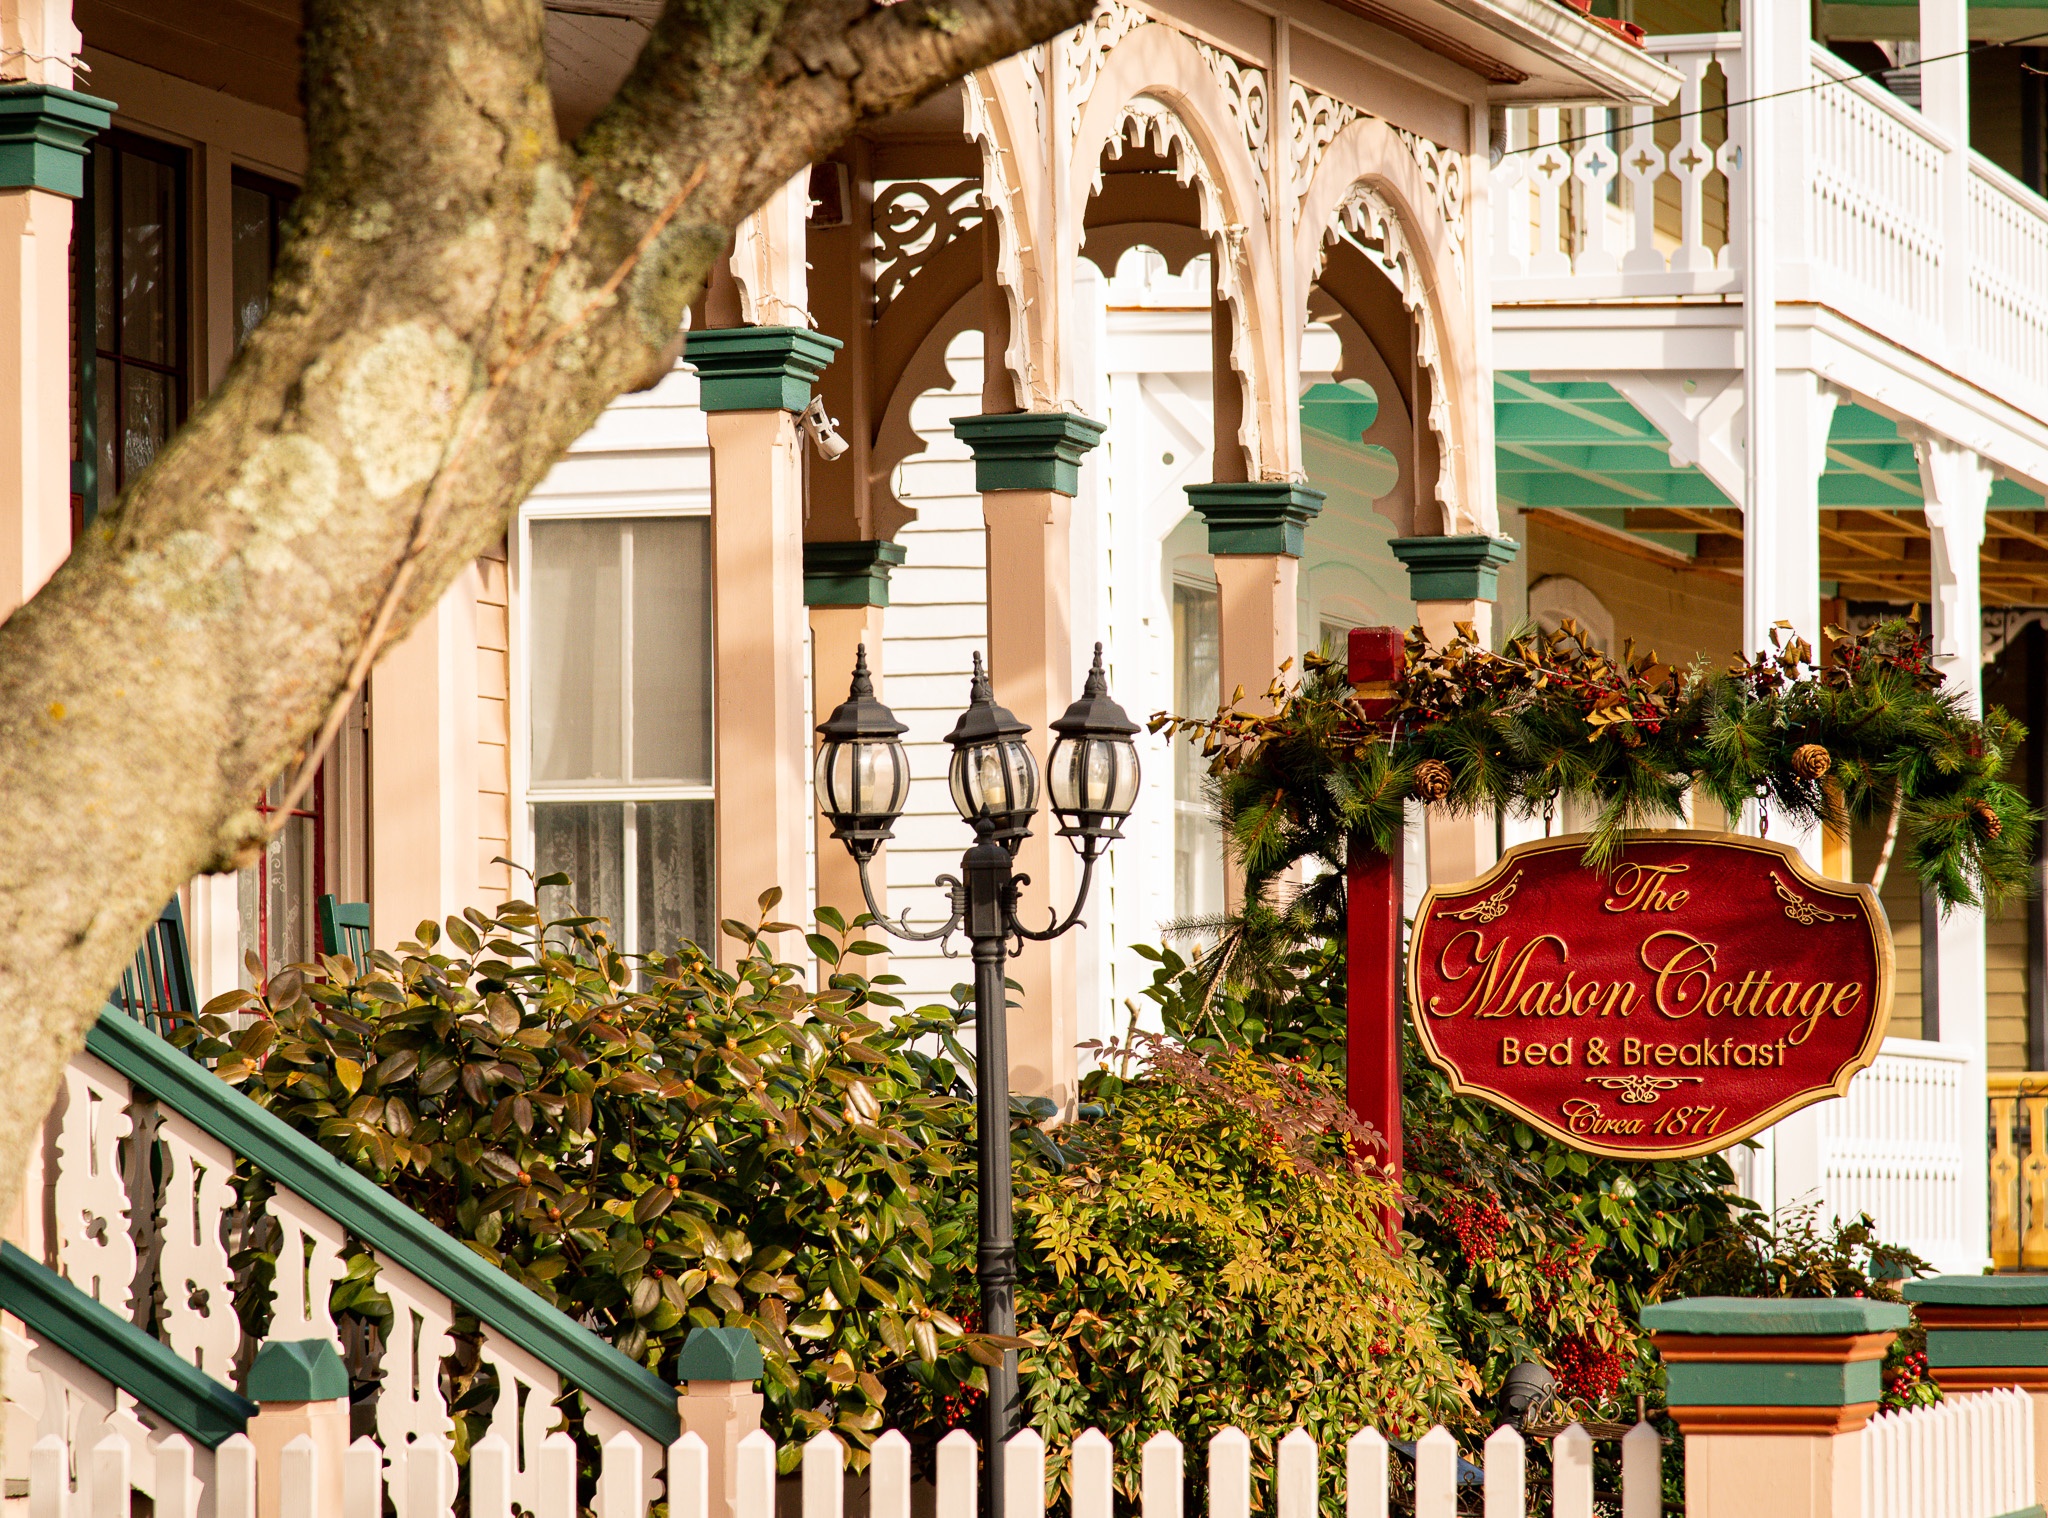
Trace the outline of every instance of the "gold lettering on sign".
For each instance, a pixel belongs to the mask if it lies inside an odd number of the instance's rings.
[[[1603,909],[1609,913],[1640,912],[1670,912],[1682,908],[1689,899],[1690,891],[1666,889],[1672,877],[1686,873],[1689,865],[1652,866],[1630,861],[1616,869],[1613,876],[1612,894],[1603,901]]]
[[[1803,926],[1809,926],[1819,922],[1849,921],[1854,914],[1828,912],[1794,892],[1774,871],[1771,876],[1777,896],[1785,903],[1785,916]]]
[[[1658,1103],[1662,1093],[1685,1083],[1701,1083],[1704,1078],[1700,1076],[1656,1076],[1644,1074],[1599,1076],[1586,1076],[1586,1082],[1617,1092],[1620,1103],[1641,1105]]]
[[[1440,996],[1430,996],[1425,1007],[1432,1016],[1451,1017],[1466,1013],[1476,1018],[1498,1018],[1512,1016],[1629,1016],[1639,996],[1638,987],[1626,982],[1579,981],[1569,968],[1570,950],[1564,939],[1554,934],[1540,934],[1510,953],[1505,937],[1489,947],[1477,929],[1466,929],[1448,939],[1438,956],[1437,973],[1444,982],[1455,985],[1470,980],[1470,988],[1456,1007],[1445,1010]],[[1564,969],[1563,980],[1531,979],[1532,965],[1540,949],[1553,951],[1557,968]],[[1462,969],[1453,969],[1455,954],[1460,949],[1467,963]]]

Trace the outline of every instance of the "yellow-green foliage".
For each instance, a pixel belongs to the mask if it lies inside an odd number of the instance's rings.
[[[1394,1195],[1373,1162],[1378,1140],[1352,1117],[1328,1076],[1234,1050],[1202,1056],[1161,1040],[1145,1041],[1142,1081],[1101,1073],[1092,1084],[1105,1113],[1061,1133],[1069,1160],[1065,1171],[1037,1176],[1019,1200],[1024,1276],[1020,1298],[1024,1390],[1032,1423],[1061,1456],[1074,1433],[1098,1426],[1117,1443],[1119,1478],[1135,1496],[1140,1443],[1165,1429],[1192,1445],[1227,1425],[1242,1429],[1262,1453],[1298,1425],[1332,1449],[1365,1423],[1409,1437],[1468,1409],[1460,1367],[1446,1351],[1429,1299],[1413,1275],[1387,1252],[1379,1217]]]

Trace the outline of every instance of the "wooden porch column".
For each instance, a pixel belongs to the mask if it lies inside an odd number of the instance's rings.
[[[0,619],[30,598],[70,552],[72,530],[70,404],[75,382],[69,289],[73,202],[84,195],[87,143],[111,121],[113,104],[53,83],[17,82],[0,85]],[[24,0],[0,4],[0,44],[28,52],[69,57],[80,45],[68,4]],[[57,70],[68,83],[69,67],[28,58],[32,78]]]
[[[953,418],[954,432],[973,451],[986,528],[986,592],[990,673],[997,700],[1034,730],[1030,742],[1042,768],[1049,749],[1049,724],[1069,706],[1080,684],[1072,635],[1070,521],[1082,455],[1098,443],[1106,425],[1073,412],[1015,412]],[[1009,971],[1022,988],[1021,1005],[1010,1015],[1009,1057],[1013,1092],[1047,1096],[1070,1112],[1078,1089],[1075,939],[1070,935],[1049,943],[1027,943]],[[1017,850],[1017,870],[1031,880],[1022,893],[1019,912],[1035,925],[1070,907],[1077,877],[1070,845],[1058,839],[1048,811]]]
[[[1949,688],[1965,693],[1971,713],[1982,707],[1982,633],[1980,563],[1992,471],[1981,457],[1960,444],[1930,436],[1915,440],[1931,549],[1930,631],[1934,660]],[[1923,954],[1931,943],[1935,957],[1931,1004],[1924,1000],[1922,1036],[1960,1049],[1968,1054],[1964,1116],[1970,1133],[1986,1132],[1988,1043],[1985,923],[1980,908],[1935,909],[1923,913]],[[1986,1149],[1979,1143],[1965,1146],[1965,1167],[1957,1182],[1966,1237],[1982,1257],[1956,1262],[1957,1268],[1975,1268],[1990,1262]]]
[[[1647,1306],[1640,1316],[1667,1368],[1667,1407],[1685,1437],[1685,1511],[1700,1515],[1767,1514],[1774,1518],[1855,1518],[1863,1509],[1863,1430],[1882,1397],[1882,1355],[1912,1317],[1904,1305],[1857,1299],[1766,1301],[1705,1297]]]
[[[1497,596],[1499,570],[1512,562],[1520,546],[1514,539],[1483,534],[1399,537],[1388,546],[1409,571],[1411,592],[1423,630],[1433,646],[1443,646],[1458,635],[1458,623],[1468,624],[1479,644],[1491,648],[1493,604]],[[1496,819],[1490,814],[1454,815],[1432,807],[1426,819],[1430,883],[1455,883],[1475,879],[1494,863],[1498,852]]]
[[[716,917],[753,923],[761,893],[779,885],[785,896],[775,916],[806,928],[806,852],[812,824],[805,782],[811,746],[804,720],[803,443],[795,418],[810,402],[812,385],[841,345],[838,340],[804,328],[762,326],[691,331],[684,355],[697,370],[711,453],[712,495]],[[739,958],[740,946],[725,938],[715,951],[723,964]],[[795,958],[801,940],[793,941],[771,947],[781,958]]]
[[[1219,688],[1226,707],[1240,688],[1248,710],[1270,710],[1266,693],[1286,662],[1300,656],[1299,567],[1308,522],[1321,511],[1325,494],[1298,482],[1222,480],[1185,487],[1190,505],[1204,520],[1218,585],[1219,645]],[[1242,901],[1242,871],[1226,850],[1224,881],[1226,911],[1236,913]],[[1241,459],[1234,429],[1226,434],[1219,419],[1216,455],[1219,474],[1231,459]],[[1235,377],[1230,387],[1218,385],[1217,402],[1220,408]]]
[[[884,611],[888,605],[890,572],[905,561],[903,544],[886,540],[806,542],[803,546],[803,581],[811,628],[813,709],[820,721],[845,697],[858,648],[864,644],[877,699],[883,699]],[[814,807],[817,906],[835,907],[849,923],[866,910],[857,866],[842,842],[832,836],[831,823]],[[877,904],[887,908],[886,844],[869,868]],[[869,976],[880,973],[883,962],[878,955],[853,966]],[[813,754],[821,746],[813,732]]]

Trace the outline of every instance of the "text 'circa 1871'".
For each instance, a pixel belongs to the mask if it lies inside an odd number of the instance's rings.
[[[1516,846],[1480,881],[1429,889],[1418,911],[1408,959],[1408,998],[1423,1049],[1463,1093],[1480,1096],[1576,1148],[1620,1157],[1679,1157],[1725,1148],[1812,1102],[1845,1093],[1851,1076],[1876,1058],[1889,1015],[1893,953],[1886,920],[1870,888],[1817,876],[1791,848],[1764,840],[1687,830],[1631,833],[1621,857],[1604,872],[1582,864],[1583,835]]]

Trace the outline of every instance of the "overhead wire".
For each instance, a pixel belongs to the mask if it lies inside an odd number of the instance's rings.
[[[1877,79],[1923,68],[1927,64],[1975,56],[1979,54],[2048,39],[2048,30],[2015,38],[1987,40],[1958,51],[1923,58],[1891,68],[1866,70],[1838,78],[1825,78],[1808,84],[1711,106],[1654,117],[1644,122],[1623,124],[1631,130],[1685,120],[1697,116],[1729,112],[1739,107],[1781,99],[1860,79]],[[1583,142],[1609,139],[1616,127],[1554,139],[1522,147],[1502,150],[1502,158],[1556,148],[1570,147]]]

